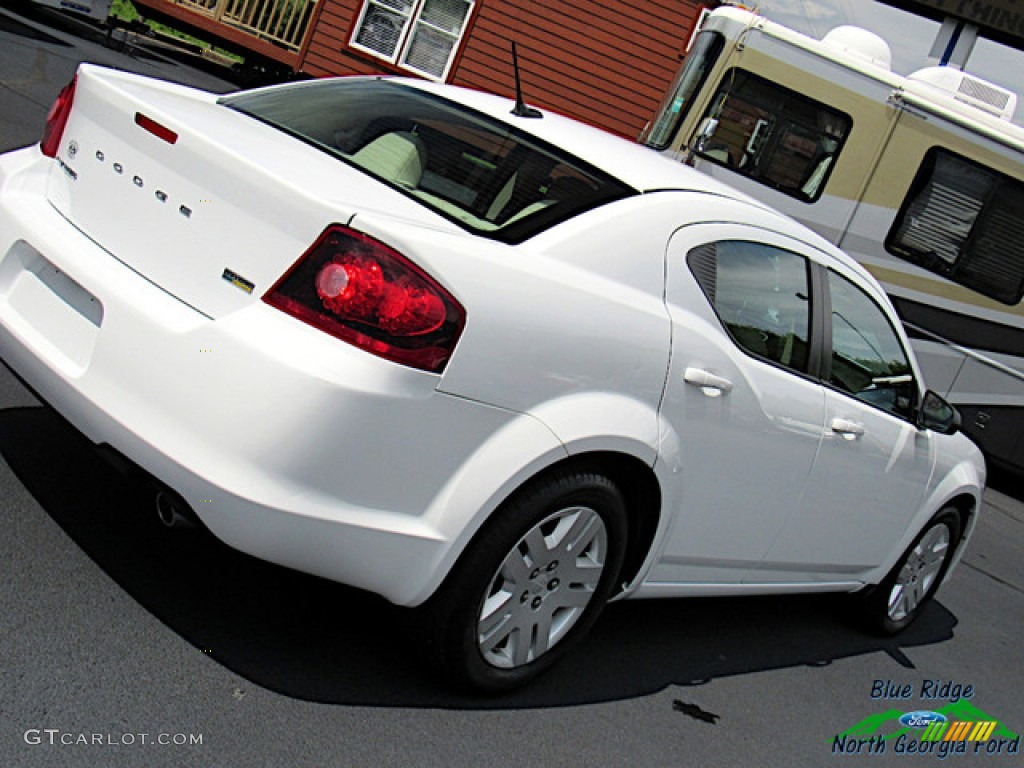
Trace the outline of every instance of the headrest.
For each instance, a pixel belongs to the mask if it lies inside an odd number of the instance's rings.
[[[370,142],[351,156],[354,162],[386,180],[407,187],[414,188],[418,186],[426,163],[426,152],[422,141],[411,132],[391,132],[383,134]]]

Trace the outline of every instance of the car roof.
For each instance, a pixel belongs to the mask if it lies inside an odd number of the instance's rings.
[[[487,115],[541,140],[565,149],[582,160],[642,192],[667,189],[705,191],[762,205],[740,192],[654,150],[568,117],[544,109],[540,118],[520,117],[511,113],[514,102],[507,98],[462,87],[411,78],[395,77],[386,79],[429,93],[437,95]]]

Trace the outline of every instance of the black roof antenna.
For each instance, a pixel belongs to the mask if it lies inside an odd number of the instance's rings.
[[[530,118],[542,118],[543,116],[540,111],[527,105],[523,98],[517,52],[516,42],[512,40],[512,54],[515,80],[516,94],[516,103],[514,108],[510,113],[516,116]]]

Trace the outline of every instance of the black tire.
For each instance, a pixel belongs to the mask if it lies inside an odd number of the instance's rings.
[[[945,508],[935,515],[918,535],[883,581],[865,596],[864,603],[865,618],[870,629],[885,635],[897,634],[911,624],[933,598],[948,570],[960,538],[961,524],[959,513],[954,508]]]
[[[591,628],[616,584],[624,556],[627,532],[626,506],[618,488],[604,475],[583,471],[568,471],[541,477],[514,494],[478,532],[438,592],[423,608],[431,660],[451,684],[479,692],[501,692],[524,685],[564,656]]]

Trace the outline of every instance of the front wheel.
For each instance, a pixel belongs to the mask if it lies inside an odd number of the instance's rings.
[[[427,606],[432,655],[443,671],[456,685],[492,692],[511,689],[530,681],[565,654],[591,628],[615,584],[625,552],[626,514],[623,498],[616,486],[605,476],[588,472],[564,472],[528,485],[503,505],[477,535],[440,590]]]
[[[883,582],[866,598],[867,619],[873,627],[885,634],[895,634],[910,624],[933,597],[948,569],[959,539],[961,526],[959,514],[950,507],[941,511],[926,525]]]

